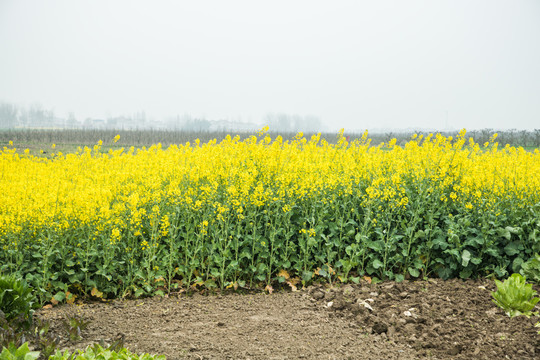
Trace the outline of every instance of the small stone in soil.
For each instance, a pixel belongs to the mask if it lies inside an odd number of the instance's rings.
[[[316,300],[320,300],[324,299],[325,295],[323,290],[317,290],[312,293],[312,297]]]
[[[447,353],[452,356],[458,355],[460,353],[461,349],[459,345],[455,345],[450,348]]]

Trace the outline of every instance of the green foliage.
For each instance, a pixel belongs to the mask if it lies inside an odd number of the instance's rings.
[[[522,275],[515,273],[503,282],[496,280],[495,281],[498,291],[492,292],[493,300],[496,305],[505,310],[506,314],[511,317],[522,315],[529,316],[533,314],[532,310],[534,309],[540,298],[535,297],[536,293],[532,288],[532,284],[526,284],[526,280]]]
[[[91,296],[96,299],[129,296],[146,296],[173,291],[180,286],[185,288],[242,287],[266,286],[270,282],[278,282],[285,279],[278,275],[281,269],[304,284],[320,281],[348,281],[364,275],[379,279],[401,280],[429,276],[471,278],[493,274],[499,279],[521,269],[528,279],[536,281],[534,260],[525,261],[540,250],[540,233],[533,217],[540,215],[540,206],[527,206],[520,211],[504,198],[497,207],[508,209],[509,213],[501,215],[482,209],[469,211],[450,204],[442,206],[438,200],[441,194],[427,195],[428,184],[421,183],[408,188],[409,205],[401,209],[392,208],[380,200],[365,208],[360,199],[344,193],[330,204],[322,202],[327,194],[300,200],[286,213],[282,209],[288,199],[258,207],[244,206],[244,219],[232,213],[225,214],[222,220],[208,223],[206,234],[202,232],[201,223],[216,216],[212,202],[204,203],[198,212],[191,211],[188,206],[163,204],[161,212],[170,214],[170,236],[157,242],[156,237],[157,229],[150,226],[151,219],[146,219],[145,230],[140,236],[127,231],[122,241],[111,247],[106,233],[102,238],[86,235],[93,230],[84,227],[62,239],[50,236],[38,242],[30,241],[21,244],[20,249],[29,246],[29,251],[19,250],[12,255],[19,256],[20,260],[10,260],[7,252],[0,254],[0,264],[17,266],[19,272],[35,288],[42,304],[48,301],[68,301],[68,296]],[[145,241],[152,246],[143,251],[139,245]],[[314,235],[300,233],[301,229],[313,229]],[[335,271],[334,275],[327,271],[328,265]],[[516,219],[522,219],[519,227],[515,225]]]
[[[18,347],[11,343],[7,348],[5,346],[0,354],[0,360],[36,360],[39,356],[40,353],[36,351],[32,352],[29,348],[26,342],[19,347]]]
[[[78,350],[72,354],[67,350],[63,353],[58,351],[53,354],[45,353],[41,353],[38,351],[30,351],[27,341],[19,347],[13,344],[3,348],[0,354],[0,360],[37,360],[39,357],[51,360],[166,360],[165,356],[161,355],[140,354],[140,355],[132,353],[124,347],[115,349],[102,347],[101,345],[97,344],[88,347],[84,350]]]
[[[36,298],[33,294],[31,289],[24,280],[17,279],[14,275],[0,275],[0,314],[9,322],[16,319],[24,326],[29,327],[32,320],[32,313],[34,308],[37,304]]]
[[[37,323],[33,324],[32,338],[31,339],[33,343],[40,352],[41,354],[41,358],[47,359],[55,352],[59,342],[59,338],[55,338],[49,331],[50,324],[48,322],[38,319]]]
[[[165,356],[145,354],[138,355],[131,352],[123,347],[123,340],[122,343],[116,342],[111,346],[107,347],[97,344],[87,347],[86,350],[78,350],[72,354],[67,350],[63,353],[58,351],[54,352],[57,343],[51,344],[47,347],[41,346],[39,351],[29,351],[28,342],[24,342],[21,346],[11,343],[3,348],[0,354],[0,360],[35,360],[39,358],[54,360],[144,360],[165,360]]]
[[[71,355],[67,350],[64,353],[58,352],[48,358],[51,360],[165,360],[165,356],[161,355],[156,355],[144,354],[138,355],[131,352],[124,348],[120,349],[116,351],[105,348],[96,343],[95,345],[87,347],[85,351],[79,350]]]
[[[4,319],[0,319],[0,347],[6,347],[10,345],[19,346],[23,344],[26,340],[27,333],[21,326],[19,322],[13,320],[9,322]]]
[[[71,341],[76,341],[81,339],[81,332],[86,329],[90,322],[80,317],[74,316],[70,317],[67,317],[63,322],[65,328],[68,334]]]
[[[38,319],[37,321],[33,323],[29,329],[24,328],[16,319],[9,322],[4,319],[0,319],[0,347],[6,347],[13,346],[17,347],[23,345],[28,340],[34,345],[36,349],[40,351],[42,355],[46,358],[56,350],[59,339],[49,333],[49,323]]]
[[[35,346],[47,356],[53,353],[56,349],[58,341],[49,334],[49,323],[39,320],[34,323],[32,316],[34,308],[37,306],[37,300],[32,291],[28,286],[25,281],[19,280],[14,276],[0,276],[0,347],[6,347],[10,353],[15,354],[14,349],[22,345],[20,352],[25,350],[24,345],[27,340],[31,340]]]
[[[534,257],[533,257],[526,262],[521,265],[521,269],[520,273],[528,279],[538,284],[540,284],[540,254],[535,254]]]

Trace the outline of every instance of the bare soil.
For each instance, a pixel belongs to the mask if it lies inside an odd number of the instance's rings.
[[[491,291],[495,290],[494,282],[487,280],[471,281],[432,279],[428,281],[370,284],[364,281],[359,284],[336,287],[315,286],[295,292],[282,291],[271,294],[225,294],[159,297],[134,300],[117,300],[106,303],[93,303],[78,305],[65,305],[38,311],[37,317],[51,321],[51,331],[61,338],[60,348],[72,350],[102,341],[110,343],[117,339],[124,339],[124,344],[130,351],[138,353],[164,354],[169,359],[359,359],[529,359],[540,358],[540,337],[534,325],[540,318],[522,316],[510,318],[491,301]],[[90,321],[88,328],[82,332],[82,341],[70,342],[61,321],[67,316],[78,316]]]

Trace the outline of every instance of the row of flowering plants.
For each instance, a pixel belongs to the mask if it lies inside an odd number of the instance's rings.
[[[495,137],[485,145],[465,140],[464,129],[454,138],[440,135],[414,136],[403,148],[393,142],[372,146],[367,134],[349,143],[341,131],[335,145],[316,135],[308,139],[300,133],[291,141],[270,137],[264,130],[244,140],[229,136],[203,144],[198,141],[162,148],[161,144],[135,149],[102,149],[101,143],[69,154],[53,153],[46,158],[19,151],[13,145],[0,152],[0,272],[18,274],[36,289],[41,301],[71,301],[77,296],[93,294],[106,297],[133,296],[199,287],[214,288],[263,287],[282,282],[294,287],[314,281],[357,281],[360,276],[397,280],[430,276],[464,278],[491,275],[502,277],[520,270],[521,265],[540,251],[540,152],[507,146],[499,149]]]

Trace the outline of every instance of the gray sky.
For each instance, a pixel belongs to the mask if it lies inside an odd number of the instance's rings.
[[[186,113],[211,119],[239,119],[260,123],[269,112],[319,116],[331,129],[400,128],[445,128],[447,112],[449,125],[454,128],[540,128],[540,1],[455,1],[314,1],[235,1],[56,1],[0,0],[0,100],[26,105],[37,102],[63,116],[72,110],[77,118],[114,116],[144,110],[154,118]]]

